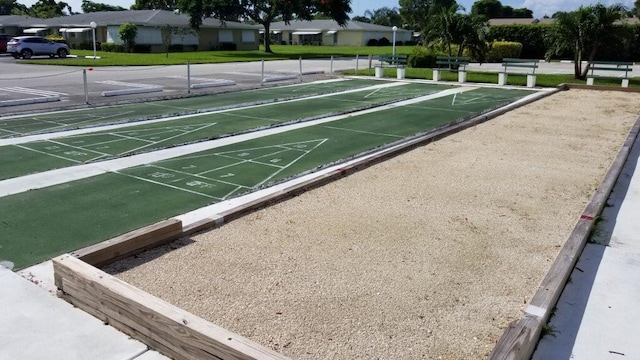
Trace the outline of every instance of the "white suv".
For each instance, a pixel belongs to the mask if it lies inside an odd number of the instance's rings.
[[[58,56],[61,58],[65,58],[70,52],[68,45],[51,41],[43,37],[37,36],[20,36],[18,37],[13,37],[7,44],[7,52],[17,59],[21,57],[25,59],[29,59],[34,55],[48,55],[51,57]]]

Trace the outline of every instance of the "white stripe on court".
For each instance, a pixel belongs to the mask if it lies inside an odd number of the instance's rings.
[[[36,141],[40,141],[63,137],[68,137],[77,135],[88,134],[130,127],[157,123],[195,117],[221,113],[230,113],[235,111],[276,105],[281,104],[328,97],[364,91],[401,86],[405,85],[408,83],[394,82],[379,84],[363,88],[353,89],[337,92],[299,98],[288,100],[285,102],[279,101],[242,107],[204,112],[150,120],[125,123],[104,126],[100,126],[52,133],[47,133],[28,136],[0,139],[0,146],[21,144]]]
[[[476,89],[478,87],[460,87],[446,90],[433,94],[356,112],[345,115],[340,115],[263,130],[224,138],[171,148],[95,163],[78,165],[0,181],[0,197],[83,179],[108,172],[116,172],[124,169],[182,156],[254,139],[339,120],[355,116],[363,115],[404,106],[468,91]]]

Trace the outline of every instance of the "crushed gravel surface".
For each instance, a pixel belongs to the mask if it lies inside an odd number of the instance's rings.
[[[640,111],[640,94],[581,90],[569,90],[551,96],[480,125],[425,146],[289,200],[251,214],[219,228],[117,263],[107,270],[123,280],[207,320],[296,359],[476,359],[487,356],[509,322],[520,317],[618,151]]]

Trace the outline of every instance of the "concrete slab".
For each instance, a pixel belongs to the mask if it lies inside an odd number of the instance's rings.
[[[61,300],[56,298],[8,269],[0,266],[0,286],[3,290],[0,294],[0,338],[2,342],[0,353],[0,360],[31,359],[63,360],[86,359],[117,360],[133,359],[147,352],[147,346],[108,326],[103,325],[99,320]]]

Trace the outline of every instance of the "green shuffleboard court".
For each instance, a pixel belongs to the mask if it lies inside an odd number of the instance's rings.
[[[283,102],[265,104],[254,107],[225,110],[221,112],[183,117],[145,124],[130,124],[111,130],[71,136],[6,146],[0,146],[0,180],[84,163],[104,160],[189,143],[213,139],[221,136],[290,122],[299,121],[354,111],[405,99],[432,94],[451,87],[445,85],[396,83],[386,84],[377,82],[376,86],[348,92],[331,93],[323,96]],[[379,87],[382,85],[396,85],[388,87]]]
[[[56,132],[85,127],[108,124],[136,121],[221,108],[232,106],[238,106],[282,100],[329,93],[343,90],[360,88],[377,84],[375,80],[356,79],[340,80],[338,81],[316,82],[294,85],[199,96],[183,99],[166,100],[89,109],[54,112],[45,114],[0,118],[0,139],[45,132]]]
[[[454,122],[483,113],[529,95],[533,91],[492,88],[447,88],[447,92],[435,94],[429,99],[415,99],[410,103],[373,109],[367,114],[351,114],[332,121],[315,120],[296,129],[254,138],[250,140],[106,174],[0,198],[0,259],[13,262],[16,268],[22,268],[168,218],[214,203],[248,193],[322,168],[401,141],[407,137],[428,132]],[[270,118],[278,115],[259,111],[250,116]],[[321,106],[340,106],[343,102],[335,101]],[[425,88],[430,94],[434,88]],[[403,85],[397,88],[409,89]]]

